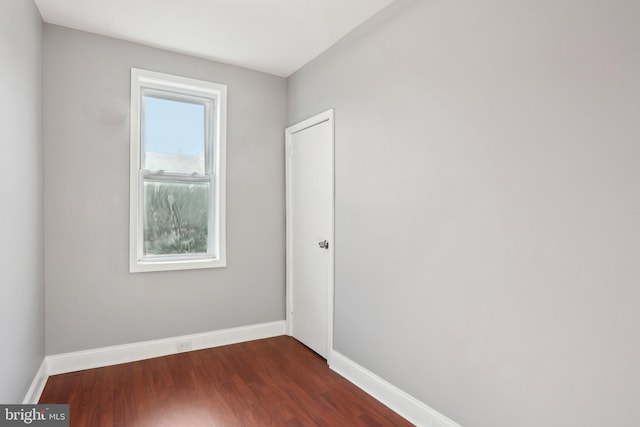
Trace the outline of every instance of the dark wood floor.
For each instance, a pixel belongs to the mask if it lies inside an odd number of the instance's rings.
[[[113,366],[70,373],[49,377],[39,403],[70,403],[71,426],[182,427],[215,426],[328,426],[412,426],[407,421],[329,369],[325,360],[292,338],[284,336],[185,353]]]

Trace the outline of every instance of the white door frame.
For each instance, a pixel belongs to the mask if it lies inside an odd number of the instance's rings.
[[[329,363],[333,350],[334,299],[334,250],[335,246],[334,231],[335,180],[334,173],[334,143],[335,139],[334,110],[330,109],[287,128],[285,132],[285,144],[286,184],[286,326],[288,336],[292,335],[293,308],[292,263],[291,249],[293,244],[292,235],[292,215],[291,170],[292,164],[291,153],[292,135],[303,130],[328,121],[331,127],[331,141],[330,145],[331,157],[331,181],[332,193],[330,211],[331,210],[329,244],[329,269],[328,298],[327,351],[327,359]]]

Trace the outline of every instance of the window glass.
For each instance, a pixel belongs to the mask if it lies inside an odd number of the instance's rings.
[[[187,102],[145,95],[143,99],[144,107],[144,169],[151,171],[160,171],[189,174],[205,174],[205,148],[206,144],[205,131],[206,109],[204,104]]]
[[[179,183],[156,181],[144,181],[144,217],[144,255],[207,254],[208,232],[209,183]]]

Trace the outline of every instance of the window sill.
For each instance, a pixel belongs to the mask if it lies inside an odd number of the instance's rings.
[[[168,261],[145,261],[133,260],[130,264],[130,273],[165,271],[174,271],[195,269],[216,268],[222,268],[226,267],[226,260],[222,259],[214,259],[209,258],[205,259],[197,259]]]

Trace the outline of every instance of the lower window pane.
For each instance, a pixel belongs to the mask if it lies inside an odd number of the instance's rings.
[[[144,182],[144,255],[175,255],[182,254],[207,253],[208,229],[209,183],[184,183]]]

